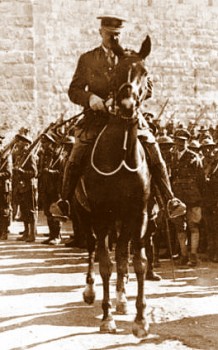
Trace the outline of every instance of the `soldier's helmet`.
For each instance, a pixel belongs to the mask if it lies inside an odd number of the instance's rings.
[[[203,139],[201,143],[201,146],[202,148],[207,147],[212,147],[216,146],[216,144],[213,140],[213,139],[208,137],[208,138]]]
[[[15,138],[17,141],[21,141],[29,144],[32,144],[33,140],[32,139],[29,135],[25,135],[21,134],[17,133],[19,134],[16,134]]]
[[[197,140],[192,140],[189,144],[189,148],[192,149],[200,149],[201,145],[199,141]]]
[[[41,141],[44,142],[49,142],[55,144],[56,142],[56,141],[53,135],[46,133],[42,133],[41,137]]]
[[[62,142],[62,143],[66,145],[70,144],[71,145],[75,143],[75,137],[70,135],[66,136],[65,136]]]

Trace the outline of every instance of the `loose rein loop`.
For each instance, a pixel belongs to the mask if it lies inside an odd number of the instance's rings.
[[[92,150],[91,157],[91,165],[96,172],[101,175],[106,176],[110,176],[114,175],[120,171],[122,167],[123,167],[129,171],[132,172],[136,172],[143,166],[144,162],[142,161],[139,165],[138,167],[134,168],[129,167],[126,163],[125,160],[121,160],[120,164],[114,171],[108,172],[107,173],[102,171],[99,169],[97,167],[94,163],[94,157],[95,151],[97,147],[99,141],[102,135],[108,126],[107,124],[102,130],[98,136],[95,142],[94,146]],[[125,131],[123,144],[123,148],[126,152],[127,148],[127,143],[128,135],[128,131]]]

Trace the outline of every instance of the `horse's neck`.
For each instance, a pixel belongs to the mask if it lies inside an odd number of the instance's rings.
[[[139,141],[137,137],[137,121],[130,121],[119,118],[113,117],[109,122],[109,123],[103,130],[96,141],[93,151],[91,161],[92,159],[92,165],[102,173],[109,174],[118,171],[123,168],[123,164],[132,169],[137,169],[142,162],[143,158],[143,151]]]

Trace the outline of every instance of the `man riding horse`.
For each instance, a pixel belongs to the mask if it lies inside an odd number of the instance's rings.
[[[92,50],[81,55],[68,92],[70,100],[75,103],[84,107],[84,117],[77,125],[75,132],[75,144],[70,155],[69,160],[65,168],[62,190],[62,198],[58,203],[58,205],[64,215],[69,216],[69,202],[72,200],[75,189],[79,179],[82,174],[88,156],[96,138],[102,129],[107,124],[109,111],[113,111],[114,105],[112,79],[116,66],[119,60],[119,37],[125,21],[123,18],[112,16],[102,16],[97,18],[101,20],[101,25],[99,31],[102,38],[102,42],[100,46]],[[172,216],[177,216],[177,214],[184,210],[183,205],[173,195],[165,163],[161,155],[158,144],[155,140],[153,134],[149,131],[149,127],[144,126],[139,132],[139,137],[149,161],[150,169],[152,176],[158,186],[163,197],[168,204],[169,211]],[[147,76],[145,89],[144,100],[150,98],[152,94],[152,84]]]

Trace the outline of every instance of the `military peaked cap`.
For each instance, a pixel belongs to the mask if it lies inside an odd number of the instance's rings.
[[[117,32],[119,33],[120,31],[123,27],[123,22],[124,22],[127,20],[123,18],[115,15],[116,16],[110,15],[101,15],[103,16],[99,16],[96,18],[101,20],[101,27],[106,29],[107,31],[116,33]]]
[[[180,129],[176,130],[174,134],[174,138],[180,139],[187,140],[190,138],[190,134],[188,130],[184,129]]]

